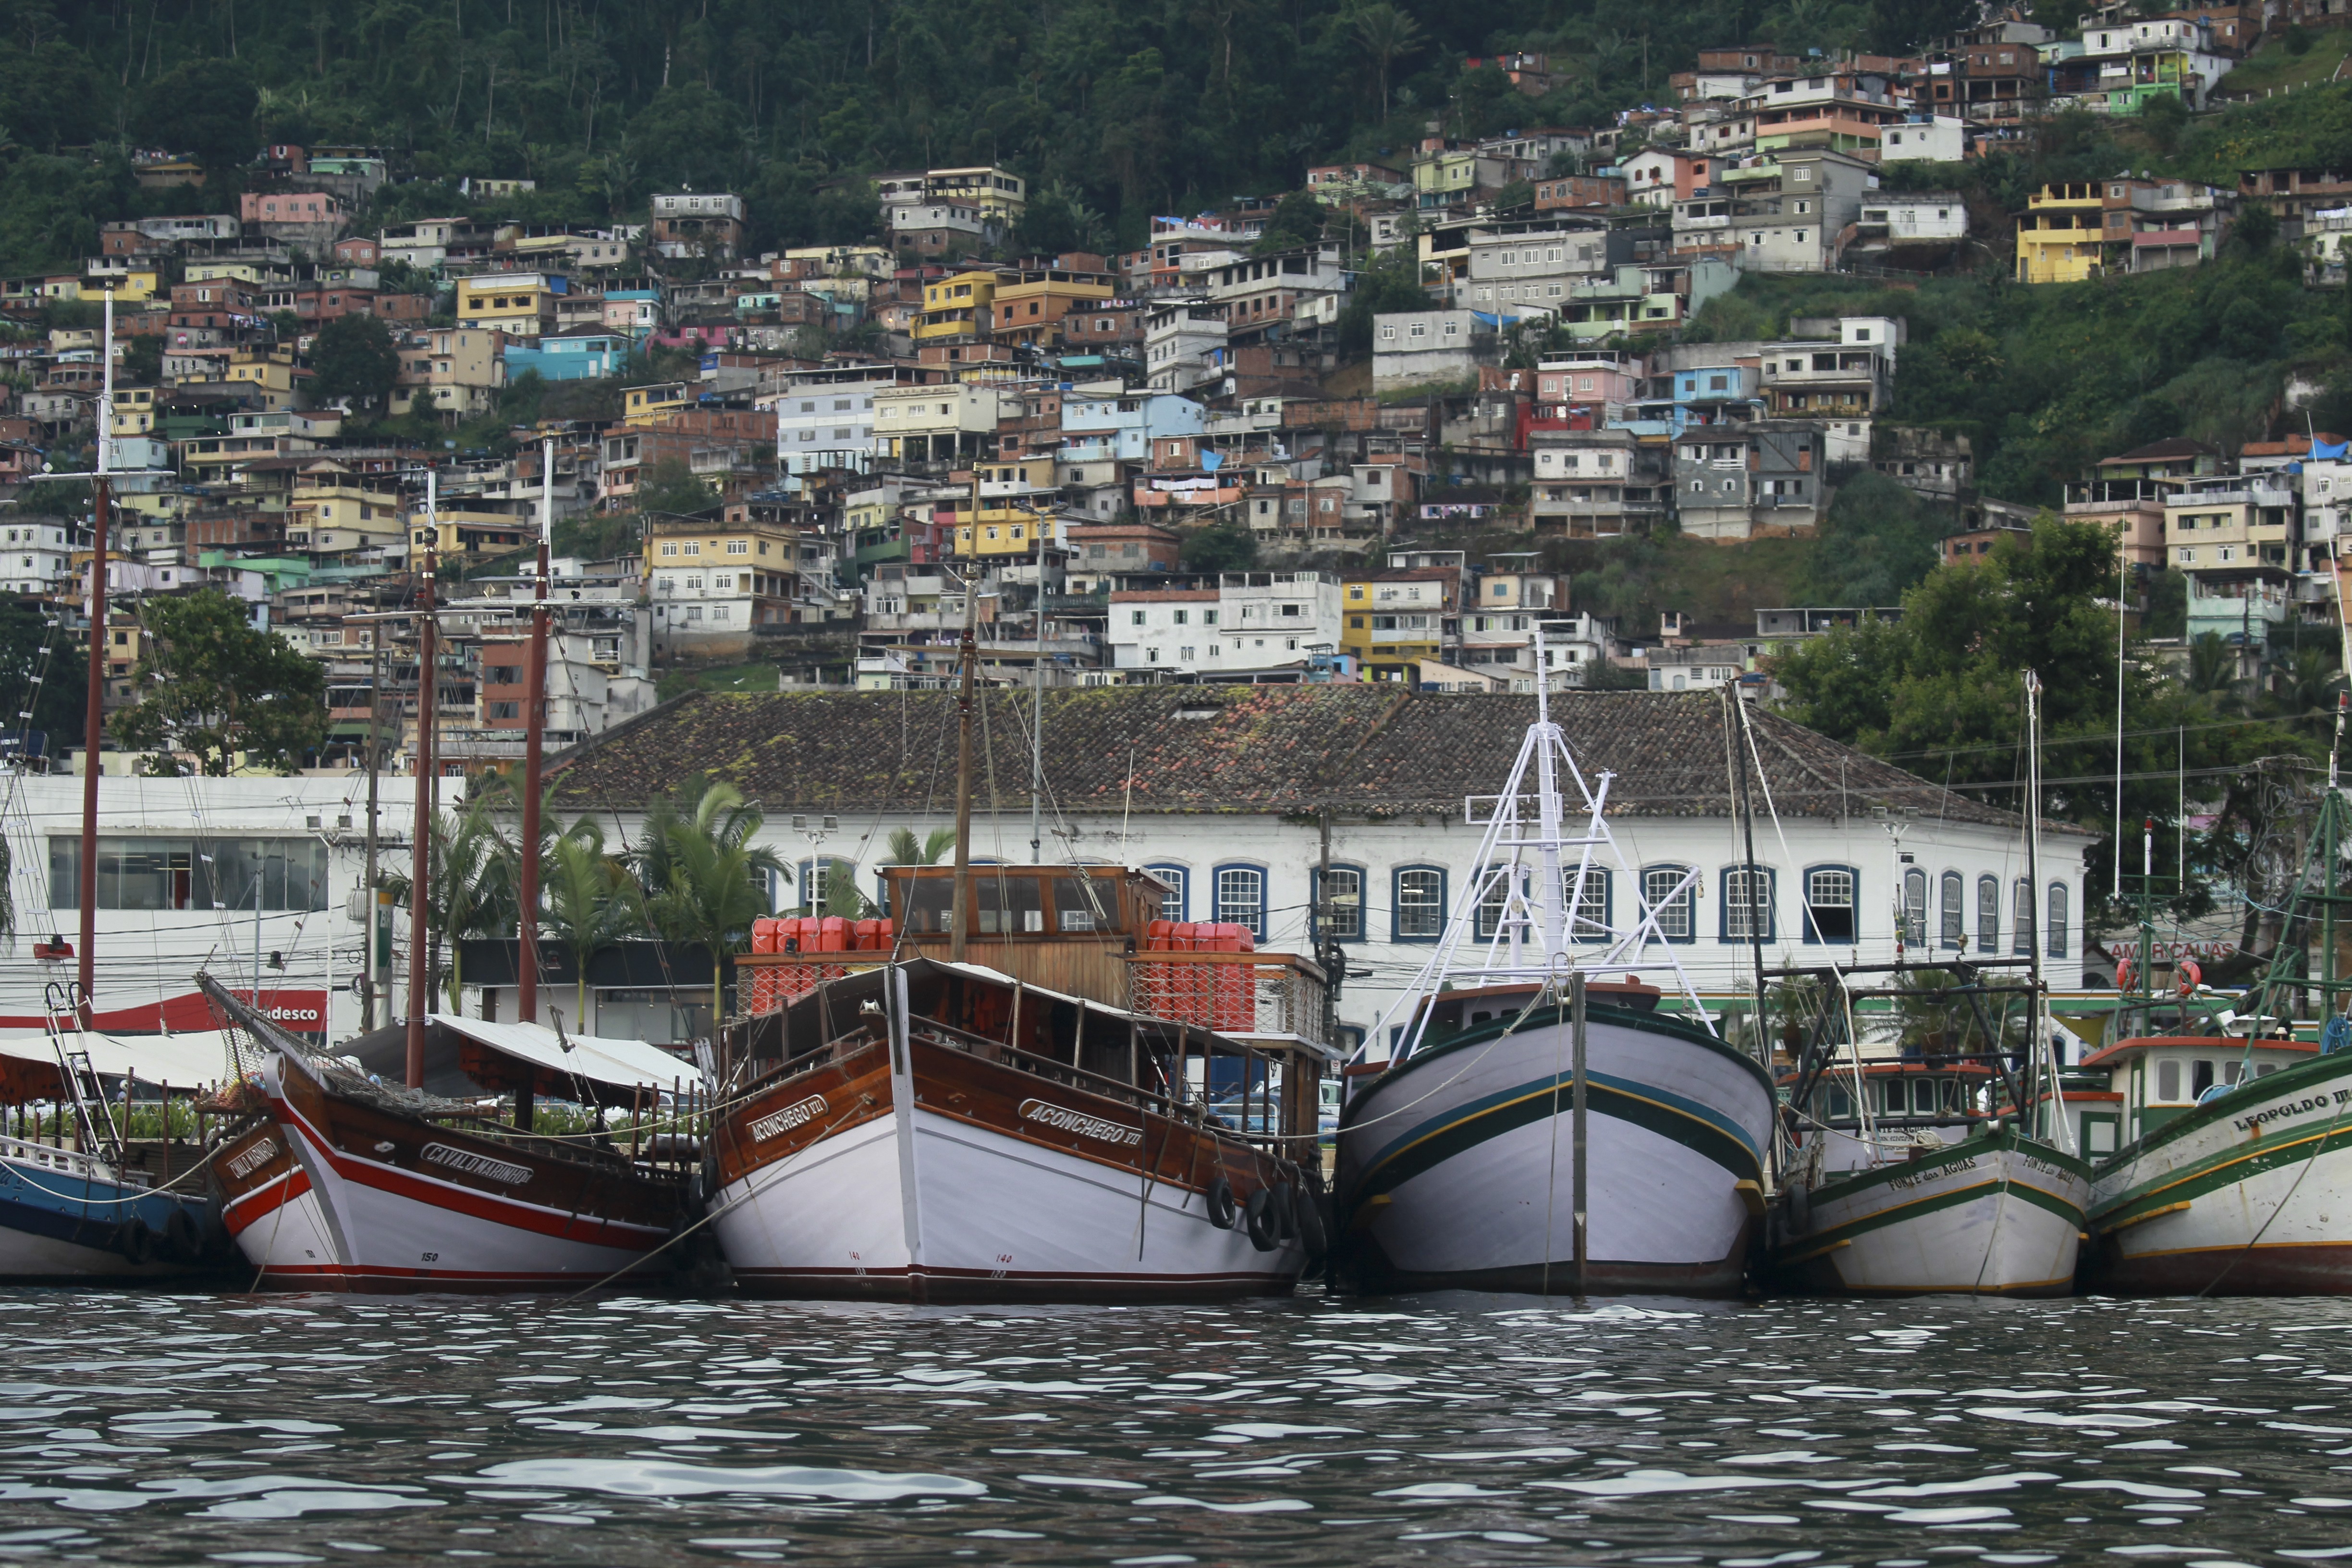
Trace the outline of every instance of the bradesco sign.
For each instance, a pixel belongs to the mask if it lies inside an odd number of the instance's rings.
[[[102,1033],[142,1034],[204,1032],[224,1027],[209,1001],[199,992],[110,1008],[103,1005],[104,995],[101,991],[101,1005],[93,1017],[91,1026]],[[297,1034],[323,1035],[327,1029],[329,993],[321,989],[284,989],[260,992],[259,1010],[278,1026]],[[40,1029],[44,1023],[39,1014],[19,1017],[0,1016],[0,1028]],[[231,993],[242,1001],[251,999],[251,991],[237,988]]]

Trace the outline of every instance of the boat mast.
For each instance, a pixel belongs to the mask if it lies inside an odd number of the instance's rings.
[[[971,920],[971,899],[970,834],[971,809],[971,762],[972,720],[976,675],[976,648],[974,631],[977,591],[969,573],[964,577],[965,615],[960,647],[959,742],[957,785],[955,852],[950,913],[950,961],[961,963],[966,957],[966,930]]]
[[[1547,971],[1570,952],[1562,901],[1560,847],[1563,812],[1556,770],[1555,749],[1562,742],[1549,715],[1549,672],[1540,621],[1534,627],[1535,681],[1538,700],[1536,759],[1538,766],[1539,909],[1543,936],[1542,965]],[[1525,962],[1516,951],[1512,956],[1515,966]],[[1516,801],[1497,804],[1511,807],[1516,817]],[[1580,861],[1579,893],[1583,889]]]
[[[1041,826],[1043,776],[1042,700],[1044,662],[1045,655],[1045,537],[1039,527],[1032,522],[1036,550],[1035,595],[1036,643],[1033,667],[1032,776],[1032,805],[1029,840],[1032,864],[1044,864],[1041,850]]]
[[[417,733],[410,901],[410,942],[404,1077],[407,1087],[422,1089],[429,988],[426,898],[429,882],[433,803],[435,715],[437,705],[436,627],[434,600],[435,545],[428,542],[424,557],[418,589]],[[437,544],[437,516],[435,471],[426,474],[428,535]]]
[[[96,424],[97,465],[93,486],[93,531],[89,621],[89,664],[86,710],[82,822],[79,879],[79,940],[77,961],[82,1026],[94,1027],[94,956],[97,892],[97,829],[100,778],[104,735],[105,657],[110,491],[113,366],[111,353],[113,291],[108,289],[103,300],[102,384]]]
[[[526,701],[524,706],[525,748],[520,853],[518,984],[518,1019],[526,1023],[536,1022],[539,969],[537,919],[539,902],[541,769],[546,700],[550,555],[553,503],[553,440],[543,437],[540,518],[534,598],[527,658]],[[583,1027],[583,1020],[574,1019],[573,1027]]]

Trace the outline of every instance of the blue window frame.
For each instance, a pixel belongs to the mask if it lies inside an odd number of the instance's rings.
[[[1947,869],[1939,878],[1939,943],[1946,951],[1959,952],[1965,950],[1965,880],[1959,872]]]
[[[1401,942],[1424,942],[1439,941],[1444,932],[1447,904],[1447,873],[1441,868],[1427,866],[1405,866],[1393,868],[1391,893],[1391,940]]]
[[[2047,889],[2047,919],[2045,957],[2063,959],[2068,956],[2069,889],[2063,882],[2051,882]]]
[[[1258,943],[1266,941],[1266,869],[1263,865],[1234,863],[1217,866],[1213,874],[1213,921],[1245,926]]]
[[[2034,947],[2036,921],[2033,890],[2029,881],[2020,878],[2012,885],[2011,945],[2013,956],[2031,956]]]
[[[1571,939],[1580,942],[1606,942],[1612,935],[1612,873],[1608,868],[1595,865],[1583,868],[1581,896],[1578,894],[1578,867],[1563,867],[1562,875],[1564,911],[1572,904]]]
[[[1163,900],[1162,918],[1176,921],[1188,921],[1189,870],[1182,866],[1161,863],[1146,866],[1145,869],[1169,885],[1171,891]]]
[[[1330,938],[1341,942],[1362,941],[1365,935],[1364,903],[1365,875],[1361,867],[1335,863],[1329,868],[1328,891],[1325,875],[1319,866],[1309,872],[1316,909],[1310,912],[1309,931],[1319,937],[1322,933],[1321,919],[1324,903],[1330,903]]]
[[[1754,885],[1751,897],[1749,881],[1750,868],[1744,865],[1725,868],[1720,874],[1721,912],[1719,919],[1719,940],[1728,942],[1747,943],[1759,939],[1767,942],[1776,940],[1777,884],[1774,868],[1759,866],[1753,868]]]
[[[1977,952],[1990,953],[2000,951],[2000,879],[1991,875],[1980,875],[1977,883],[1977,925],[1976,944]]]
[[[1849,945],[1857,942],[1859,873],[1852,866],[1821,865],[1805,869],[1803,886],[1804,942]]]
[[[1654,917],[1656,935],[1672,943],[1686,943],[1696,941],[1696,907],[1698,879],[1690,876],[1691,868],[1675,863],[1643,867],[1641,872],[1641,900]],[[1657,940],[1655,935],[1643,940]]]

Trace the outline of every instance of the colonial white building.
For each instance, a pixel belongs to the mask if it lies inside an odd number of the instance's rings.
[[[1170,886],[1171,916],[1248,925],[1263,950],[1312,952],[1316,902],[1326,899],[1350,971],[1338,1006],[1344,1026],[1369,1030],[1428,958],[1452,921],[1492,918],[1464,907],[1482,829],[1465,822],[1465,797],[1497,792],[1535,707],[1533,697],[1435,695],[1349,683],[1272,687],[1135,687],[1047,692],[1044,705],[1047,858],[1149,867]],[[1762,711],[1752,711],[1754,840],[1761,915],[1752,934],[1738,889],[1748,850],[1730,808],[1739,786],[1727,734],[1732,698],[1719,691],[1562,693],[1553,709],[1596,787],[1606,777],[1617,854],[1597,858],[1586,894],[1613,925],[1629,925],[1641,898],[1661,905],[1660,931],[1640,960],[1653,978],[1678,966],[1714,1004],[1741,1005],[1752,990],[1758,946],[1766,967],[1890,963],[1900,937],[1907,957],[2021,961],[2036,947],[2055,988],[2082,984],[2083,857],[2090,834],[2045,827],[2037,875],[2029,878],[2022,822]],[[734,780],[766,810],[765,840],[790,862],[823,862],[871,893],[890,831],[952,824],[955,707],[951,693],[697,695],[628,723],[567,755],[556,782],[565,809],[599,808],[632,832],[647,802],[698,768]],[[1027,758],[1005,755],[1027,720],[1025,692],[989,699],[995,784],[979,784],[971,848],[975,860],[1028,861]],[[819,837],[794,829],[822,812],[837,826]]]

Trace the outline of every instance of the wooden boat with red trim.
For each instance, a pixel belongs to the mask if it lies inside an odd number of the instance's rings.
[[[976,872],[967,963],[947,962],[947,868],[892,869],[895,952],[754,953],[738,961],[781,1005],[735,1020],[723,1031],[712,1223],[741,1288],[761,1294],[912,1300],[1185,1300],[1286,1293],[1322,1246],[1326,1196],[1315,1143],[1321,1070],[1335,1055],[1320,1044],[1322,971],[1291,955],[1150,945],[1179,940],[1159,915],[1161,887],[1146,874],[1103,868],[989,867]]]
[[[651,1278],[675,1266],[660,1250],[694,1207],[696,1151],[679,1139],[661,1163],[615,1146],[602,1133],[551,1137],[530,1130],[536,1101],[561,1098],[587,1105],[646,1103],[695,1069],[665,1056],[669,1083],[615,1066],[612,1048],[634,1042],[573,1041],[536,1026],[432,1018],[425,1089],[388,1089],[368,1068],[367,1054],[401,1049],[397,1030],[353,1043],[354,1058],[322,1057],[204,976],[199,983],[257,1061],[215,1165],[230,1230],[264,1286],[385,1292],[583,1289],[612,1276]],[[476,1103],[446,1097],[451,1089],[514,1097],[516,1124],[502,1123]]]

